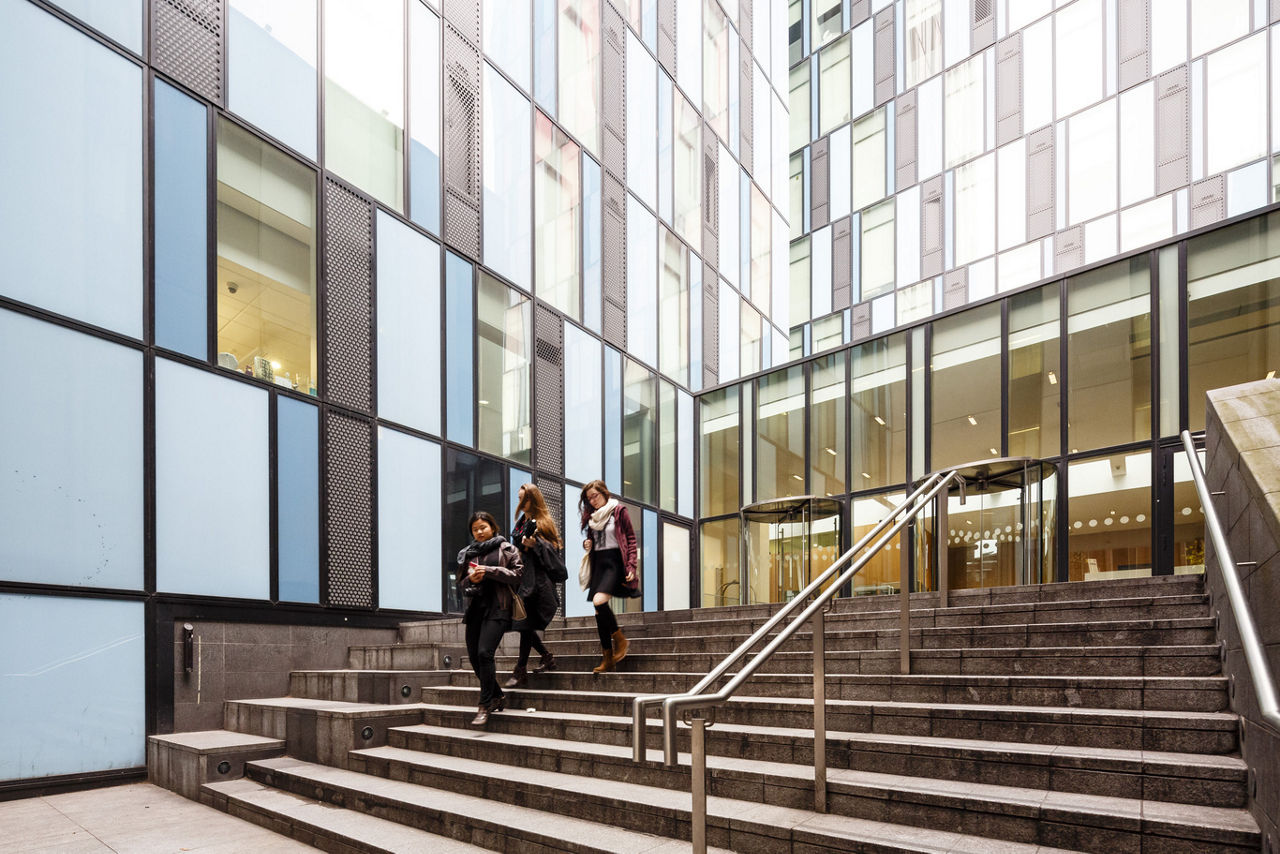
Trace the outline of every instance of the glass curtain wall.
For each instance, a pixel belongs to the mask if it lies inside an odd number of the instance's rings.
[[[540,297],[574,319],[580,319],[581,286],[580,269],[581,213],[580,148],[543,114],[538,112],[535,118],[535,164],[534,207],[536,242],[535,247],[535,292]]]
[[[850,422],[853,489],[858,491],[905,483],[906,478],[907,402],[907,352],[905,335],[899,334],[865,343],[852,348],[851,418]]]
[[[532,356],[532,303],[530,299],[481,270],[478,281],[476,324],[478,372],[477,381],[478,449],[529,465],[532,440],[530,417],[530,363]]]
[[[1057,456],[1060,450],[1061,367],[1060,358],[1059,286],[1054,284],[1026,293],[1013,296],[1009,301],[1008,364],[1008,455],[1038,459]]]
[[[846,353],[833,354],[813,363],[811,367],[809,404],[810,432],[810,450],[809,491],[815,495],[832,497],[844,493],[846,489],[845,467],[846,457],[845,419],[847,395],[847,364]]]
[[[657,504],[656,473],[657,424],[655,376],[641,364],[627,358],[624,371],[622,494],[641,502]]]
[[[740,524],[737,517],[704,523],[701,527],[700,538],[701,593],[700,602],[701,607],[712,607],[741,604],[743,600],[740,575],[741,557]]]
[[[701,468],[705,476],[700,478],[699,507],[705,517],[737,512],[740,508],[740,443],[741,439],[739,389],[736,385],[704,394],[700,400],[700,425],[699,432]]]
[[[992,304],[937,321],[933,326],[931,366],[931,443],[929,466],[932,470],[1001,456],[1001,352],[1000,305]]]
[[[798,365],[761,377],[758,382],[758,400],[755,467],[757,501],[806,493],[805,414],[806,404],[804,367]]]

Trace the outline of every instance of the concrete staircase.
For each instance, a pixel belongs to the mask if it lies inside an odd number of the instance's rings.
[[[943,610],[932,593],[912,596],[913,674],[897,675],[898,603],[892,596],[840,600],[827,618],[828,813],[813,812],[811,640],[804,632],[772,660],[739,697],[720,709],[708,734],[708,840],[715,849],[751,852],[1134,852],[1259,852],[1262,840],[1247,805],[1247,781],[1215,631],[1201,577],[1189,576],[956,592]],[[649,760],[638,764],[630,759],[631,698],[686,689],[769,617],[768,606],[747,607],[620,616],[633,648],[617,673],[595,678],[588,671],[600,658],[594,624],[582,618],[556,623],[546,637],[561,670],[535,676],[482,731],[469,727],[478,687],[469,670],[443,670],[439,629],[406,625],[395,648],[353,647],[349,670],[294,673],[288,698],[227,703],[224,732],[151,738],[152,778],[204,802],[330,851],[471,851],[675,852],[688,850],[690,808],[688,755],[675,768],[662,765],[657,720],[649,721]],[[182,756],[199,755],[202,738],[210,749],[194,771],[182,770]],[[227,755],[237,738],[252,755]],[[678,746],[687,751],[689,730],[682,728]]]

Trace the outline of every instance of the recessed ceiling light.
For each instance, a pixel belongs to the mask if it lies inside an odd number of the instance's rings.
[[[874,415],[874,419],[879,425],[884,426],[886,425],[885,419],[878,415]]]
[[[487,400],[482,399],[477,402],[481,405],[489,405],[489,401]]]
[[[837,452],[833,449],[828,447],[823,450],[832,456],[837,456]]]
[[[864,472],[861,473],[862,477],[863,477],[867,479],[871,479],[871,477],[868,473]]]
[[[1048,375],[1048,380],[1051,385],[1057,385],[1057,380],[1056,373],[1052,371],[1049,371],[1047,377]]]
[[[971,425],[976,426],[978,423],[975,417],[970,414],[967,419]]]

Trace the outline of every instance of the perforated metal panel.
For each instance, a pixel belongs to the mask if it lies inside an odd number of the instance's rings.
[[[943,294],[943,303],[942,310],[953,309],[964,305],[967,301],[967,268],[961,268],[950,272],[944,277]]]
[[[535,313],[534,389],[536,412],[534,439],[535,463],[539,471],[564,473],[564,399],[563,348],[564,344],[563,321],[551,310],[539,304]]]
[[[658,60],[668,71],[673,78],[676,76],[676,18],[677,0],[658,0],[657,5],[658,33]]]
[[[703,297],[703,384],[705,388],[718,384],[719,326],[719,279],[715,269],[709,264],[704,264],[702,293]]]
[[[481,41],[481,18],[480,0],[444,0],[444,14],[447,21],[459,34],[463,36],[474,46],[479,48]]]
[[[604,180],[603,209],[604,213],[603,230],[603,288],[604,294],[603,327],[605,339],[621,349],[626,349],[626,195],[622,183],[614,176],[606,174]]]
[[[565,484],[561,481],[538,473],[533,481],[543,495],[548,510],[560,533],[562,542],[566,542],[578,535],[576,520],[566,523]],[[565,584],[559,583],[555,585],[558,604],[557,615],[562,617],[565,598]],[[576,566],[566,567],[576,586]]]
[[[871,4],[871,0],[851,0],[850,9],[850,20],[852,25],[855,26],[865,21],[870,16]]]
[[[444,54],[445,65],[443,163],[445,180],[444,229],[446,241],[459,250],[478,260],[481,252],[480,221],[481,188],[480,67],[479,52],[451,25],[445,25]]]
[[[811,152],[810,185],[811,211],[811,228],[815,230],[827,225],[829,218],[829,139],[825,137],[812,143]]]
[[[874,90],[875,102],[878,106],[892,99],[895,93],[895,79],[896,58],[894,24],[894,6],[882,10],[875,16],[874,27]]]
[[[1226,197],[1225,176],[1219,175],[1190,185],[1190,222],[1193,229],[1213,224],[1226,217]]]
[[[833,288],[832,303],[833,310],[839,310],[850,307],[851,302],[852,246],[851,217],[845,217],[832,224],[832,284]]]
[[[1022,136],[1022,90],[1023,80],[1022,57],[1022,33],[1017,33],[998,44],[996,51],[996,127],[997,145],[1002,145]]]
[[[703,229],[702,254],[710,258],[719,258],[718,234],[719,228],[719,204],[718,145],[708,126],[703,133],[702,206]]]
[[[913,89],[898,98],[895,109],[895,187],[904,188],[917,182],[917,90]]]
[[[943,199],[943,177],[937,176],[924,184],[922,188],[921,215],[921,278],[930,278],[941,274],[944,266],[944,222]]]
[[[740,111],[740,160],[742,165],[749,173],[754,174],[754,157],[753,82],[752,61],[750,56],[743,56],[741,60],[739,105]]]
[[[984,49],[994,43],[996,31],[993,0],[971,0],[972,4],[971,35],[971,52],[975,53]]]
[[[1124,0],[1119,5],[1118,45],[1119,55],[1118,75],[1119,89],[1123,90],[1146,81],[1150,75],[1149,65],[1150,11],[1149,0]]]
[[[153,7],[153,65],[215,103],[222,104],[224,88],[223,48],[225,12],[221,0],[155,0]]]
[[[1065,272],[1076,268],[1084,264],[1084,235],[1083,226],[1077,226],[1063,230],[1056,235],[1054,244],[1055,272]]]
[[[625,62],[626,50],[626,25],[624,17],[611,7],[604,9],[602,54],[603,74],[603,166],[625,182],[626,172],[625,142],[626,136],[626,112],[625,108],[626,88]]]
[[[326,179],[324,189],[325,233],[324,376],[326,398],[353,409],[372,411],[374,407],[373,376],[372,225],[373,212],[370,203],[332,179]]]
[[[870,304],[865,302],[853,306],[851,312],[851,340],[856,341],[870,337],[871,333]]]
[[[752,39],[753,35],[753,7],[752,0],[739,0],[739,15],[738,30],[742,39],[744,53],[750,53],[753,49]],[[767,0],[761,0],[763,7],[763,14],[769,14]]]
[[[373,426],[371,422],[327,410],[325,421],[326,485],[324,500],[326,525],[325,550],[325,567],[328,591],[328,604],[350,607],[373,607],[373,518],[374,502],[373,479]]]
[[[1027,239],[1031,240],[1046,236],[1053,231],[1055,223],[1055,167],[1054,128],[1049,126],[1031,134],[1028,140],[1027,194]]]
[[[1184,66],[1158,76],[1156,84],[1157,105],[1156,110],[1156,193],[1161,194],[1186,186],[1190,181],[1190,136],[1189,69]]]
[[[1270,0],[1270,22],[1273,23],[1280,21],[1280,0]]]

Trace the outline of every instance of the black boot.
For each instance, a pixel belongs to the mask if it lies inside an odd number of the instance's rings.
[[[504,688],[523,688],[527,686],[527,670],[525,665],[518,665],[513,671],[512,675],[503,685]]]
[[[557,670],[558,666],[555,661],[552,653],[549,651],[541,655],[539,664],[532,669],[532,672],[537,673],[549,672]]]

